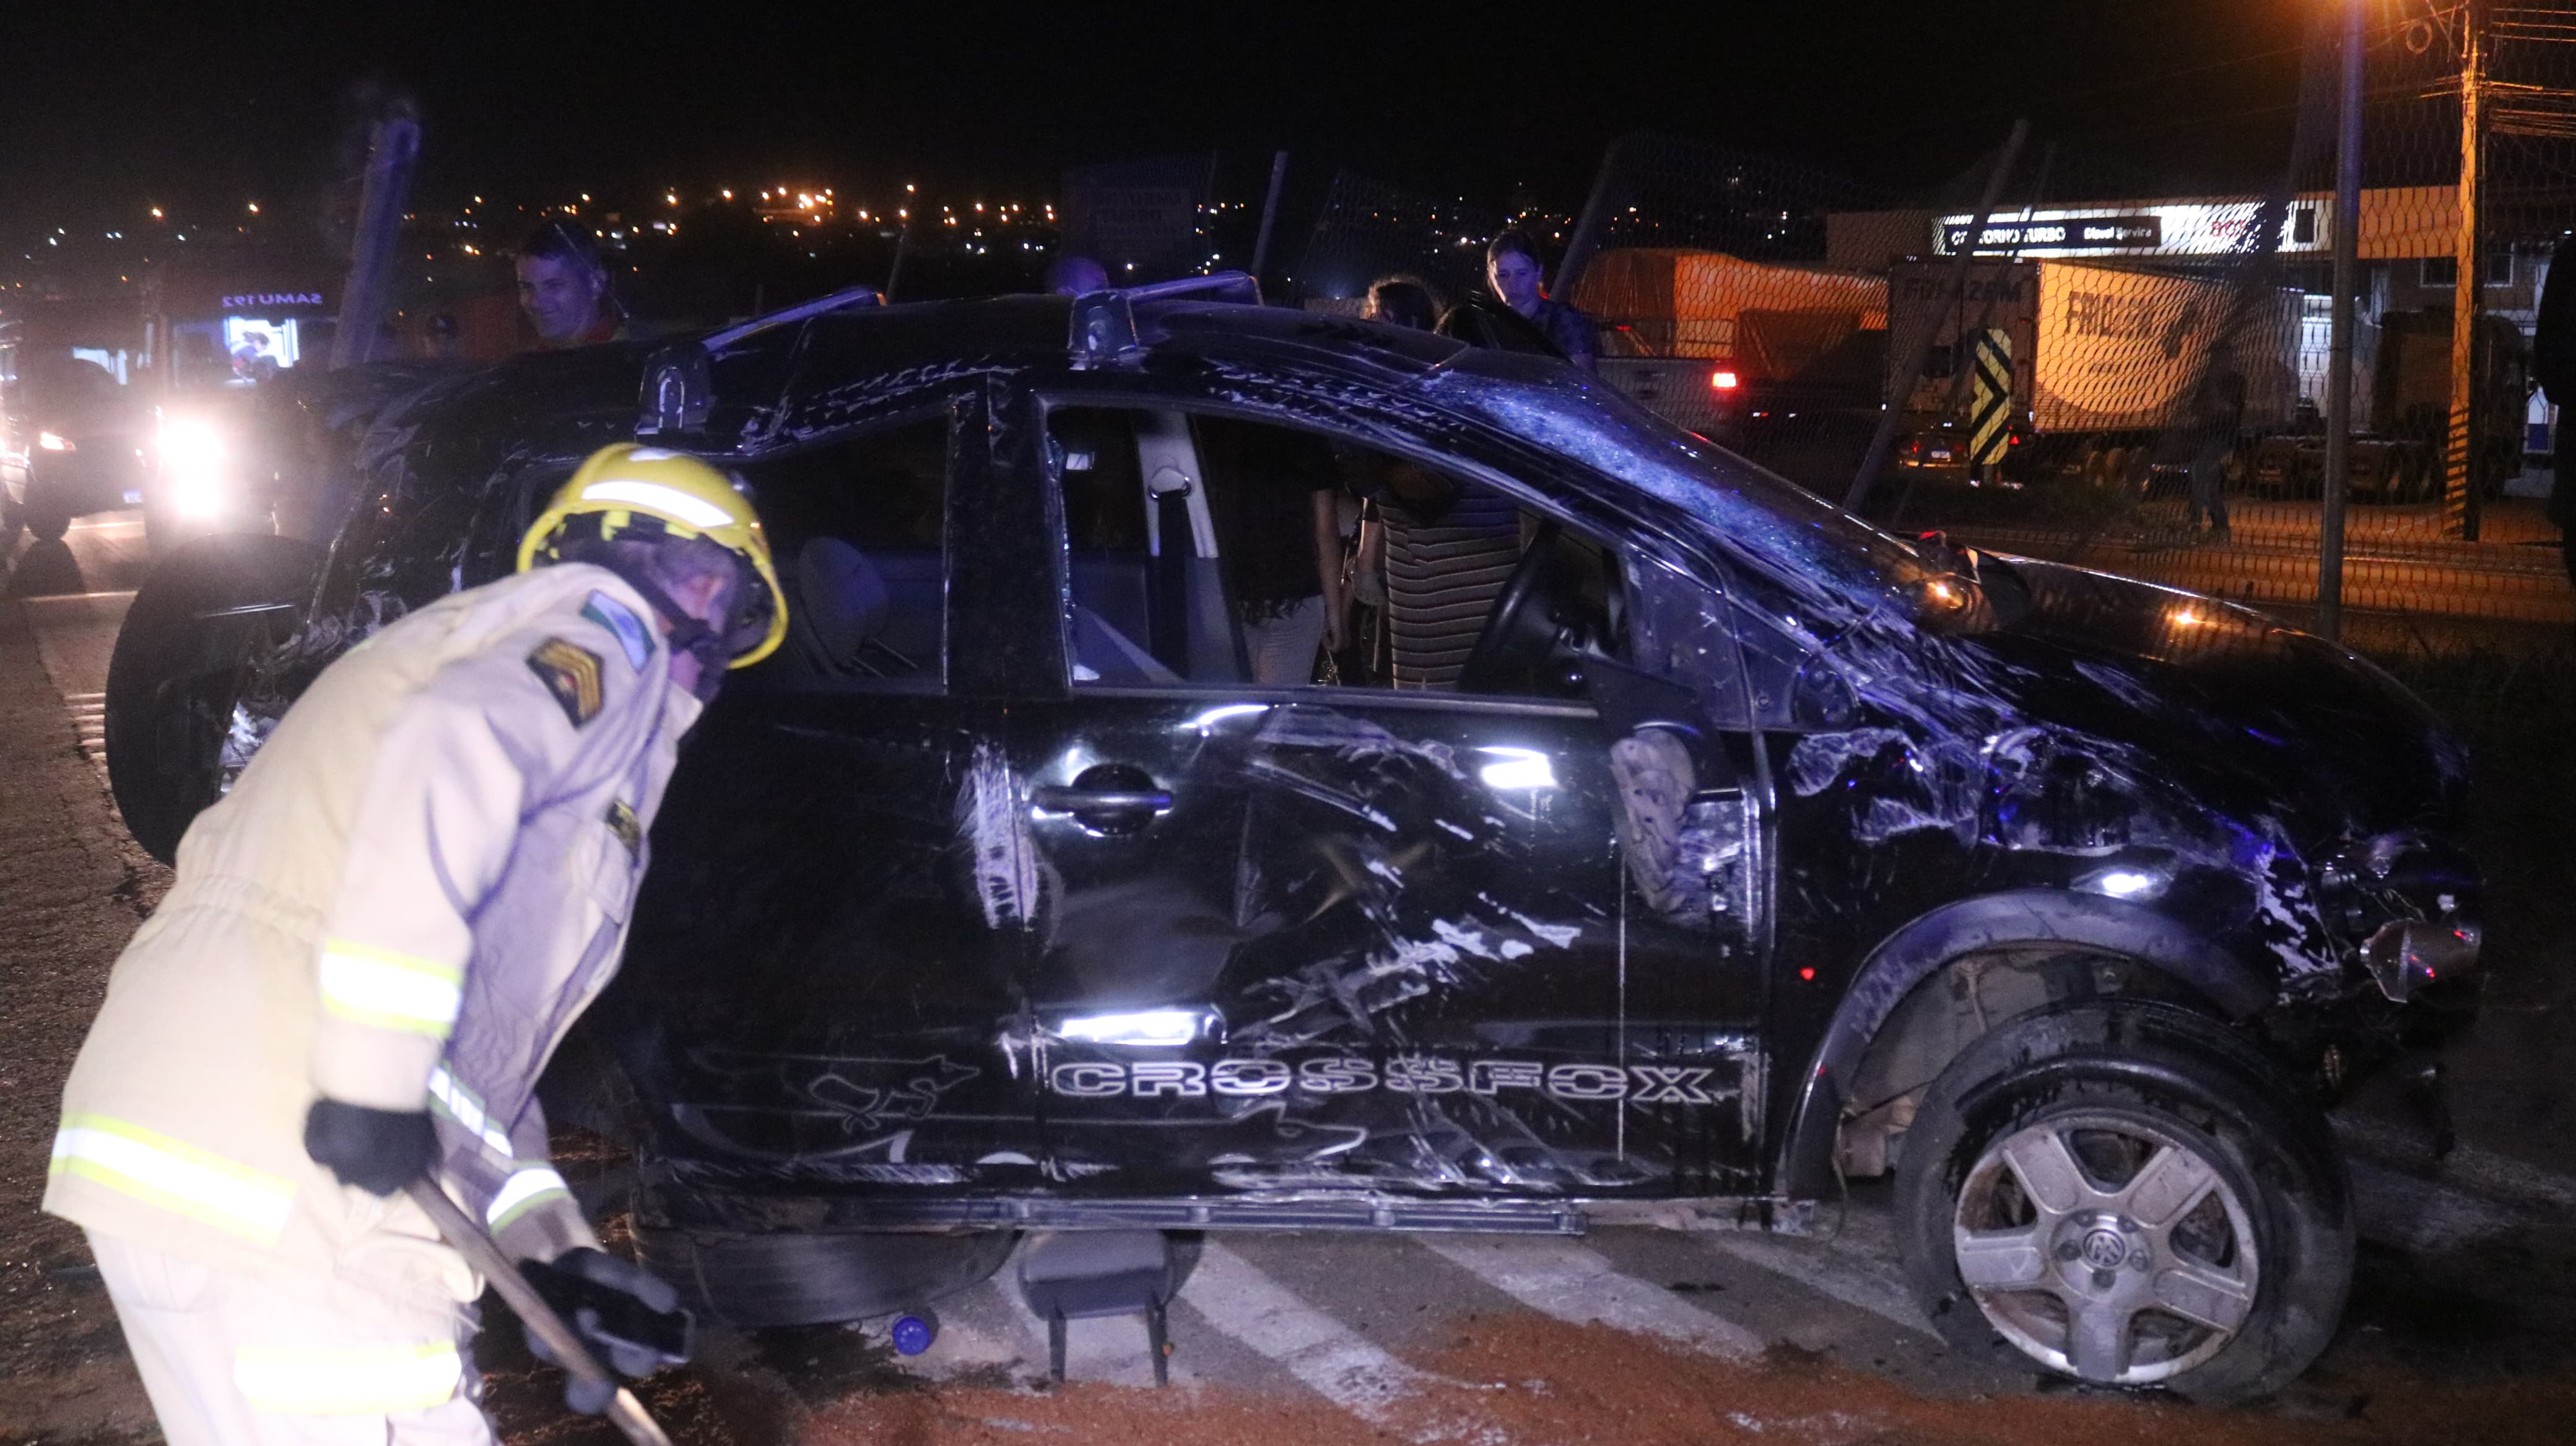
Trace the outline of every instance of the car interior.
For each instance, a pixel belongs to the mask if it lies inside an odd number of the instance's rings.
[[[1443,474],[1393,455],[1288,427],[1163,409],[1059,407],[1049,414],[1050,462],[1063,497],[1072,597],[1068,627],[1077,686],[1244,686],[1254,682],[1249,634],[1264,616],[1260,597],[1279,595],[1278,569],[1310,568],[1314,545],[1303,507],[1313,494],[1378,500],[1377,517],[1404,519],[1388,527],[1386,627],[1361,644],[1375,655],[1356,670],[1332,664],[1300,682],[1558,698],[1582,697],[1581,659],[1624,649],[1624,597],[1615,554],[1597,541],[1472,479]]]
[[[945,416],[922,419],[845,444],[760,463],[749,474],[789,602],[789,638],[768,669],[799,681],[871,681],[936,680],[941,659],[945,609],[942,538],[948,434]]]

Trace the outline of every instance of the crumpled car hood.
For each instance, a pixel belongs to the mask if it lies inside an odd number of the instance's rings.
[[[1997,661],[2018,706],[2055,723],[2135,745],[2173,763],[2176,776],[2281,819],[2303,843],[2438,820],[2458,806],[2466,787],[2466,752],[2425,705],[2381,669],[2343,648],[2230,603],[2064,565],[2014,558],[1988,584],[1996,602],[1996,627],[1956,641]]]

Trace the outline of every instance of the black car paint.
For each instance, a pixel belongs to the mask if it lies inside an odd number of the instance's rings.
[[[1768,544],[1804,524],[1730,535],[1666,486],[1627,485],[1454,399],[1462,387],[1519,401],[1587,387],[1564,369],[1334,319],[1174,303],[1146,313],[1151,343],[1132,367],[1084,368],[1065,348],[1063,302],[1017,299],[826,316],[749,335],[712,359],[715,403],[698,450],[746,466],[942,408],[951,419],[946,687],[835,694],[742,682],[699,727],[665,806],[625,973],[594,1015],[650,1112],[650,1211],[673,1224],[746,1228],[1063,1219],[1079,1202],[1194,1201],[1174,1223],[1402,1223],[1388,1202],[1813,1196],[1828,1188],[1840,1085],[1906,992],[1967,950],[2042,940],[2139,959],[2229,1018],[2331,1007],[2363,996],[2355,917],[2329,925],[2317,876],[2335,850],[2392,829],[2439,826],[2459,797],[2463,760],[2417,704],[2365,662],[2230,605],[2018,559],[1865,589]],[[1731,917],[1677,923],[1645,915],[1614,851],[1609,719],[1567,704],[1316,692],[1121,696],[1067,685],[1060,505],[1044,479],[1047,400],[1194,406],[1311,427],[1498,476],[1625,550],[1631,582],[1674,613],[1655,655],[1699,694],[1708,758],[1746,807],[1746,870]],[[607,348],[522,361],[430,388],[379,416],[361,450],[363,506],[336,548],[308,649],[338,647],[406,608],[505,571],[533,502],[591,448],[630,435],[641,352]],[[1139,768],[1175,802],[1139,836],[1029,808],[1074,751]],[[1064,1037],[1066,1015],[1175,1004],[1210,1011],[1190,1045],[1126,1055]],[[1505,734],[1548,755],[1560,785],[1552,818],[1516,817],[1457,760]],[[2170,879],[2152,903],[2088,892],[2087,877],[2128,862]],[[1220,702],[1258,711],[1192,724]]]

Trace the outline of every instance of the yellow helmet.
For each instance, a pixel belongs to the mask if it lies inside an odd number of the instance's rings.
[[[786,604],[766,539],[750,502],[724,473],[697,457],[670,450],[619,442],[595,452],[556,493],[522,539],[517,562],[520,571],[560,559],[562,544],[575,538],[705,538],[738,555],[758,585],[741,589],[731,624],[722,630],[732,669],[748,667],[778,649],[787,632]]]

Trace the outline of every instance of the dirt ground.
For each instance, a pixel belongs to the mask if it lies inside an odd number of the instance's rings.
[[[1384,1440],[1526,1446],[1598,1442],[1630,1446],[1705,1446],[1709,1443],[1797,1443],[1801,1446],[2160,1446],[2354,1446],[2402,1443],[2563,1446],[2576,1426],[2576,1378],[2441,1385],[2400,1376],[2337,1383],[2300,1417],[2273,1410],[2228,1413],[2180,1403],[2070,1392],[2013,1398],[1946,1398],[1909,1392],[1869,1373],[1777,1348],[1758,1365],[1743,1366],[1678,1355],[1658,1342],[1605,1328],[1519,1317],[1461,1322],[1454,1345],[1414,1362],[1434,1383],[1364,1422],[1331,1408],[1214,1390],[1180,1393],[1077,1387],[1047,1394],[978,1389],[856,1395],[801,1417],[797,1438],[811,1446],[1022,1446],[1031,1441],[1188,1440],[1195,1446],[1293,1446],[1351,1435],[1357,1426]]]
[[[63,1081],[100,998],[108,967],[132,930],[166,890],[169,874],[131,842],[105,803],[101,775],[77,750],[74,732],[14,605],[0,603],[0,921],[0,1199],[0,1442],[126,1439],[153,1429],[85,1243],[75,1227],[38,1213]]]

